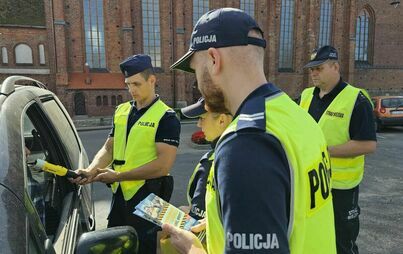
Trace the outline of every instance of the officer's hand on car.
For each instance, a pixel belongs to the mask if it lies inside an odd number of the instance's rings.
[[[193,233],[168,224],[163,224],[162,226],[163,232],[170,236],[170,240],[173,246],[177,249],[179,253],[205,254],[206,252],[204,249],[202,244],[198,238]]]
[[[119,176],[119,172],[109,168],[106,168],[102,169],[97,169],[98,173],[92,180],[93,181],[97,181],[102,182],[107,184],[112,183],[119,181],[118,176]]]

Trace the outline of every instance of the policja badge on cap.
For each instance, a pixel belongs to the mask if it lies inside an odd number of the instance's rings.
[[[311,54],[309,63],[304,66],[304,68],[309,68],[320,65],[329,60],[338,60],[338,54],[337,50],[334,47],[327,45],[317,49],[315,49],[312,54]]]

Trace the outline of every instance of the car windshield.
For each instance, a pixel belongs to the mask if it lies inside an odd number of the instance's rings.
[[[388,98],[386,99],[382,99],[382,107],[385,108],[392,108],[403,107],[403,98]]]

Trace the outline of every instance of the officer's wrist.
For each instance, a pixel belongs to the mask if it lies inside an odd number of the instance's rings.
[[[116,181],[114,182],[118,182],[123,181],[124,176],[124,172],[119,172],[115,171],[116,175],[115,174]]]

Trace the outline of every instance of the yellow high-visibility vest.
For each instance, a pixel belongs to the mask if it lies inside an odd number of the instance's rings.
[[[265,115],[266,133],[275,137],[279,140],[285,152],[289,163],[291,180],[290,213],[288,235],[290,252],[294,254],[336,254],[336,249],[333,208],[331,190],[331,175],[330,162],[325,139],[319,127],[312,118],[283,93],[266,98],[265,107],[261,109],[261,113]],[[225,249],[226,238],[221,219],[221,209],[217,183],[215,177],[215,167],[213,162],[208,181],[206,197],[206,204],[207,210],[206,219],[207,241],[208,253],[223,253]],[[236,132],[243,120],[239,120],[239,115],[232,122],[222,135],[216,147],[231,133]],[[252,240],[257,241],[254,246],[264,247],[257,236]],[[264,178],[260,184],[264,184]],[[243,221],[246,218],[238,218]]]
[[[318,123],[324,133],[328,146],[334,146],[346,143],[350,140],[349,128],[352,114],[360,90],[348,84],[336,97],[331,103],[321,117]],[[353,188],[359,184],[363,178],[364,170],[365,157],[363,155],[359,156],[346,158],[339,158],[331,157],[332,175],[333,184],[332,185],[334,189],[349,189]],[[313,96],[314,88],[313,87],[304,90],[301,96],[300,106],[308,112]]]
[[[171,110],[165,103],[158,99],[137,121],[132,127],[126,141],[126,136],[128,120],[131,108],[130,102],[124,103],[118,106],[114,116],[114,140],[113,149],[114,169],[118,172],[123,172],[132,170],[150,162],[157,158],[157,154],[155,142],[155,138],[159,123],[166,111]],[[140,188],[144,185],[145,181],[143,180],[135,180],[133,181],[128,181],[116,182],[112,184],[112,190],[115,194],[120,183],[124,198],[126,201],[131,199]]]

